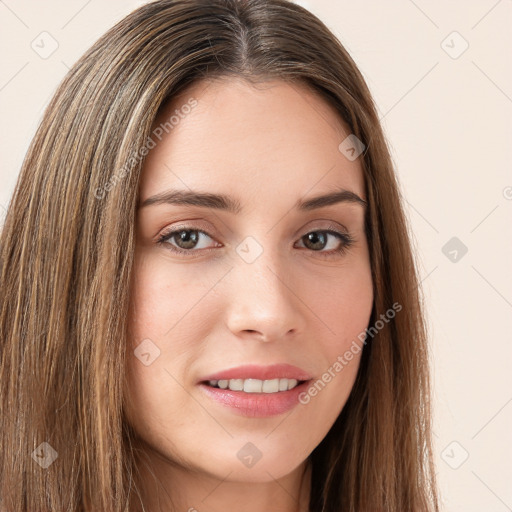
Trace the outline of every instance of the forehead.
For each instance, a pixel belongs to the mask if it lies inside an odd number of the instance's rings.
[[[277,200],[291,195],[298,196],[340,188],[351,190],[361,196],[365,196],[364,178],[359,159],[351,161],[340,152],[339,145],[350,134],[350,130],[333,107],[320,96],[302,84],[273,80],[253,85],[239,78],[223,78],[196,82],[171,100],[162,108],[153,125],[152,138],[156,144],[147,157],[141,179],[141,198],[161,192],[167,188],[189,188],[229,193],[241,198],[250,194]]]

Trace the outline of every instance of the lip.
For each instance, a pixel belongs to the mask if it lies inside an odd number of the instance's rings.
[[[302,369],[289,364],[276,364],[267,366],[253,365],[246,365],[221,371],[207,376],[198,382],[199,387],[206,396],[223,406],[228,408],[236,414],[254,418],[264,418],[283,414],[299,404],[299,395],[309,387],[312,377],[309,373]],[[282,378],[295,379],[301,382],[297,386],[290,390],[273,393],[248,393],[241,391],[233,391],[228,388],[222,389],[209,386],[206,381],[213,380],[252,379],[267,380]]]
[[[245,365],[225,370],[206,376],[199,381],[200,383],[211,380],[249,379],[269,380],[279,378],[297,379],[298,381],[309,380],[313,377],[308,372],[296,366],[288,364],[277,364],[265,366],[252,364],[253,365]]]
[[[229,408],[236,414],[248,417],[257,418],[265,418],[285,413],[299,404],[299,396],[302,392],[306,391],[310,384],[310,379],[299,384],[291,390],[273,393],[248,393],[241,391],[233,391],[228,388],[224,389],[211,387],[202,381],[199,385],[200,389],[206,394],[206,396],[220,404]]]

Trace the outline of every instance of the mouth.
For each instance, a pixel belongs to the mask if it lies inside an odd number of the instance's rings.
[[[252,418],[266,418],[276,416],[289,411],[296,407],[301,403],[299,399],[302,393],[306,392],[312,380],[301,381],[290,379],[275,379],[264,381],[256,379],[242,379],[243,387],[248,391],[235,388],[240,388],[239,378],[231,381],[220,382],[221,385],[231,386],[235,389],[219,387],[219,382],[212,382],[216,385],[211,385],[209,381],[199,382],[199,388],[214,406],[220,406],[223,411],[237,415]],[[276,391],[276,381],[282,383],[282,389]],[[283,390],[286,383],[287,390]]]
[[[313,379],[308,373],[298,367],[286,364],[266,366],[248,365],[227,370],[208,376],[197,383],[204,394],[215,405],[220,405],[224,410],[238,415],[255,418],[264,418],[279,415],[292,409],[300,403],[299,398],[301,393],[305,392]]]
[[[246,393],[264,393],[269,394],[283,392],[291,390],[307,381],[306,380],[302,380],[283,378],[279,378],[263,380],[259,379],[247,378],[249,379],[226,379],[201,381],[201,383],[212,388],[221,389],[228,389],[232,391],[240,391]]]

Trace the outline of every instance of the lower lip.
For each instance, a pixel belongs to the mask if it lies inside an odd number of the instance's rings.
[[[308,388],[310,381],[305,381],[294,388],[290,390],[273,393],[248,393],[241,391],[233,391],[229,389],[214,388],[203,383],[198,385],[209,397],[233,410],[243,416],[264,418],[278,415],[287,412],[300,403],[298,399],[299,395]]]

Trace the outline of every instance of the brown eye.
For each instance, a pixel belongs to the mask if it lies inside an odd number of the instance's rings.
[[[207,238],[211,239],[213,238],[204,231],[190,228],[180,228],[182,229],[173,230],[163,234],[156,242],[160,244],[166,244],[170,250],[184,253],[188,252],[190,253],[205,249],[209,249],[209,247],[198,247],[198,244],[202,242],[200,238]]]
[[[324,234],[326,233],[316,231],[309,233],[302,238],[306,247],[313,250],[321,250],[326,246],[328,237]]]
[[[354,241],[350,235],[331,230],[317,230],[308,233],[301,238],[301,240],[305,248],[319,253],[323,256],[329,256],[342,254],[351,246]],[[330,242],[329,238],[337,239],[337,241]],[[329,246],[329,250],[323,250]]]
[[[206,231],[185,227],[164,232],[157,241],[158,244],[162,244],[168,249],[176,253],[191,256],[197,253],[209,251],[216,247],[221,247],[221,244],[207,246],[207,239],[214,240]],[[302,247],[323,257],[338,257],[346,251],[354,241],[350,235],[332,230],[314,230],[301,237]]]
[[[176,242],[179,247],[183,249],[192,249],[197,243],[199,239],[198,231],[194,230],[181,230],[183,231],[176,232],[172,237]]]

